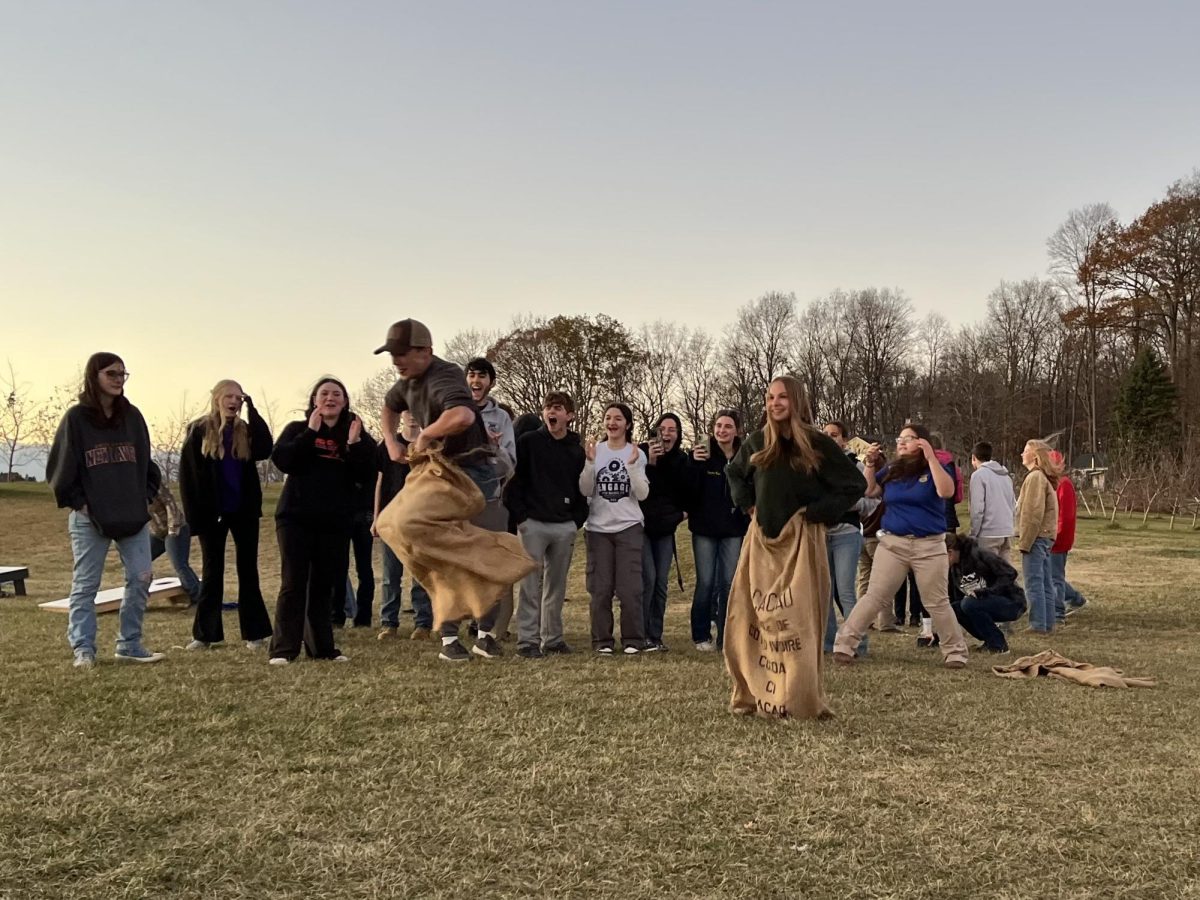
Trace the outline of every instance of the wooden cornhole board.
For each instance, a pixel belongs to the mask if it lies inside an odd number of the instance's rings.
[[[177,577],[154,579],[149,587],[149,601],[166,600],[172,605],[187,605],[191,600]],[[95,598],[95,607],[98,614],[118,611],[124,595],[124,586],[98,592]],[[57,600],[38,603],[39,607],[44,610],[65,613],[69,611],[69,597]]]
[[[26,596],[25,581],[29,576],[28,568],[23,566],[0,566],[0,585],[11,582],[13,585],[16,596]]]

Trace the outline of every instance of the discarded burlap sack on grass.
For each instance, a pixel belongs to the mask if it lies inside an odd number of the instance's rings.
[[[831,588],[826,546],[826,527],[804,521],[802,510],[793,516],[776,539],[767,539],[754,519],[745,538],[730,591],[724,638],[724,658],[734,683],[730,706],[733,713],[776,718],[815,718],[831,715],[822,688],[822,645]]]
[[[997,676],[1016,679],[1030,679],[1045,676],[1058,678],[1093,687],[1154,687],[1156,682],[1150,678],[1132,678],[1123,676],[1120,670],[1109,667],[1100,667],[1084,662],[1073,661],[1050,649],[1042,651],[1034,655],[1023,657],[1010,664],[993,666],[992,671]]]
[[[533,570],[534,564],[515,535],[485,530],[468,521],[483,511],[487,503],[478,487],[461,469],[446,459],[437,448],[411,455],[411,470],[401,492],[381,511],[377,525],[380,536],[430,595],[436,628],[444,622],[470,617],[480,618],[495,605],[500,594]]]

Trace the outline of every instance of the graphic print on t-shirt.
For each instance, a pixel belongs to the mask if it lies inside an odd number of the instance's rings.
[[[987,588],[987,582],[980,576],[974,573],[969,573],[961,577],[959,588],[962,594],[966,596],[973,596]]]
[[[337,439],[330,439],[317,437],[314,442],[318,458],[331,459],[340,461],[342,457]]]
[[[631,491],[628,471],[623,461],[613,458],[597,475],[597,493],[599,497],[614,503],[629,496]]]

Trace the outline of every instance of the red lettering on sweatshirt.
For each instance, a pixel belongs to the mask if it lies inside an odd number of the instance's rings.
[[[118,463],[137,463],[137,449],[132,443],[126,442],[101,444],[84,452],[85,464],[88,468],[103,465]]]

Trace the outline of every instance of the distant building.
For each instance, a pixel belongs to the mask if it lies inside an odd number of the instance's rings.
[[[1109,460],[1106,454],[1097,452],[1079,453],[1073,461],[1071,468],[1072,477],[1078,487],[1087,487],[1104,491],[1106,474],[1109,464]]]

